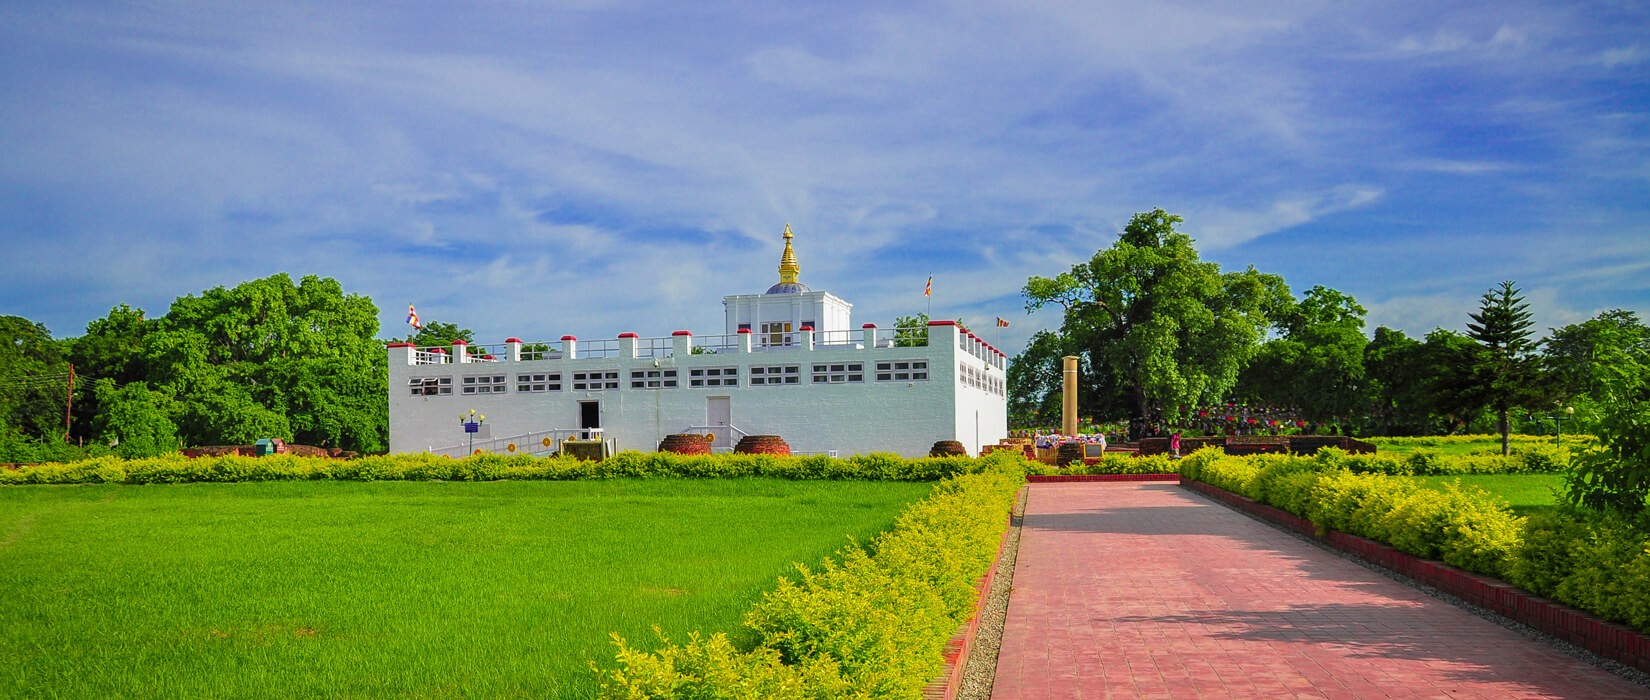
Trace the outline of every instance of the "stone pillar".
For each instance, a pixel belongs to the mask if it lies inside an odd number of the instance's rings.
[[[867,323],[862,325],[863,343],[865,349],[873,349],[876,347],[878,331],[876,325],[871,323]]]
[[[799,328],[801,349],[805,351],[813,351],[815,348],[815,329],[810,325],[804,325]]]
[[[577,348],[577,337],[570,335],[565,335],[561,338],[562,342],[563,356],[566,359],[575,359],[578,357]]]
[[[511,337],[506,340],[507,352],[506,361],[513,363],[522,362],[522,352],[523,342],[520,338]]]
[[[692,335],[691,331],[685,330],[678,330],[673,332],[672,337],[672,354],[679,357],[691,355],[692,339]]]
[[[1064,356],[1063,361],[1063,393],[1062,416],[1062,435],[1076,435],[1078,431],[1077,399],[1078,365],[1079,358],[1075,356]]]
[[[454,360],[459,363],[469,363],[471,360],[467,348],[467,342],[461,339],[454,339],[451,343]]]
[[[634,359],[637,355],[637,341],[639,337],[636,333],[630,332],[625,332],[618,335],[618,355],[623,358]]]
[[[753,350],[753,334],[750,328],[741,328],[737,330],[739,348],[738,352],[745,354],[750,354]]]

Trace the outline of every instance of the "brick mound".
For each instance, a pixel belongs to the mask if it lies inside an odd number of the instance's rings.
[[[967,456],[967,450],[960,441],[952,440],[941,440],[935,442],[931,448],[929,457]]]
[[[712,453],[711,441],[707,440],[705,435],[693,433],[667,435],[659,444],[658,451],[689,455],[707,455]]]
[[[735,448],[735,453],[748,454],[767,454],[785,456],[789,456],[791,452],[789,446],[779,435],[749,435],[742,438]]]

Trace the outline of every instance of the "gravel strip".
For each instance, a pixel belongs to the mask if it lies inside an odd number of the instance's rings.
[[[1461,608],[1491,622],[1552,647],[1564,654],[1598,667],[1639,686],[1650,688],[1650,674],[1601,656],[1593,652],[1542,632],[1534,628],[1473,604],[1463,599],[1336,548],[1325,541],[1278,525],[1260,516],[1227,505],[1188,488],[1187,492],[1221,507],[1225,507],[1340,557],[1431,597]],[[989,694],[977,697],[988,698]],[[997,647],[993,645],[993,655]]]
[[[997,570],[977,627],[976,635],[967,660],[961,685],[956,696],[957,700],[989,700],[993,687],[997,661],[1007,612],[1028,489],[1021,490],[1010,521],[1010,527],[1002,547]]]

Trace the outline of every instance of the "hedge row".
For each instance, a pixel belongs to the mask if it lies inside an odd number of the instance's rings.
[[[1371,437],[1364,440],[1380,447],[1431,447],[1475,443],[1494,443],[1498,446],[1501,438],[1498,434],[1398,437]],[[1515,446],[1551,445],[1556,439],[1552,436],[1513,434],[1508,436],[1509,444]],[[1563,442],[1579,445],[1593,442],[1597,439],[1593,435],[1568,433],[1563,436]]]
[[[1031,474],[1172,474],[1178,471],[1177,461],[1165,454],[1142,457],[1131,456],[1124,454],[1109,454],[1093,464],[1075,463],[1063,468],[1037,462],[1028,462]]]
[[[822,455],[794,457],[736,454],[700,456],[626,451],[599,462],[577,460],[570,457],[539,457],[486,454],[454,459],[422,453],[376,456],[347,460],[279,455],[258,458],[234,456],[187,458],[177,454],[132,460],[111,456],[68,463],[49,463],[0,470],[0,485],[110,483],[141,484],[170,483],[315,480],[373,481],[377,480],[460,481],[535,480],[672,477],[701,478],[732,477],[769,477],[804,480],[829,479],[928,481],[978,470],[976,461],[966,457],[909,459],[884,452],[838,459]]]
[[[754,649],[738,650],[722,632],[706,638],[694,634],[682,645],[660,637],[660,649],[644,652],[616,635],[616,665],[599,669],[602,698],[919,698],[928,681],[941,673],[946,642],[973,613],[977,592],[974,587],[992,564],[1027,465],[1019,455],[1001,453],[980,459],[983,472],[953,477],[939,483],[928,498],[908,508],[889,530],[864,547],[851,543],[815,569],[798,565],[797,580],[784,578],[746,614],[744,624],[757,634]]]
[[[1483,474],[1554,473],[1569,471],[1570,452],[1546,443],[1519,447],[1509,456],[1494,454],[1445,455],[1432,452],[1419,451],[1403,455],[1377,453],[1373,454],[1353,455],[1333,451],[1335,465],[1356,473],[1382,474],[1412,476]]]
[[[1548,597],[1604,618],[1650,632],[1650,529],[1644,524],[1566,508],[1545,512],[1527,519],[1514,516],[1499,499],[1476,488],[1464,489],[1451,485],[1441,492],[1423,488],[1413,480],[1374,473],[1356,473],[1343,467],[1349,456],[1328,449],[1315,457],[1261,456],[1229,457],[1216,450],[1201,450],[1181,461],[1182,477],[1203,481],[1309,519],[1322,530],[1337,530],[1385,542],[1404,552],[1502,579],[1536,594]]]

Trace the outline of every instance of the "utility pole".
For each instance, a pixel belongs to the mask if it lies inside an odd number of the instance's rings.
[[[69,366],[68,387],[65,415],[65,442],[71,442],[69,435],[70,429],[70,421],[72,413],[72,397],[74,389],[75,379],[74,365],[70,362]]]

